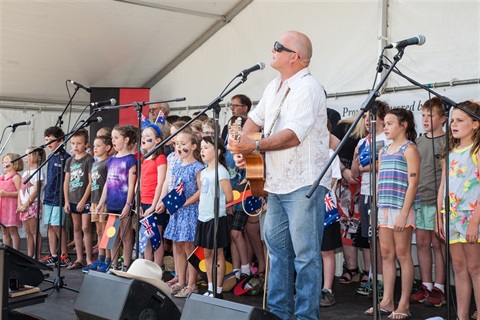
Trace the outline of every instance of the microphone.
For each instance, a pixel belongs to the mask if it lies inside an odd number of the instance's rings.
[[[413,45],[417,45],[421,46],[425,43],[426,39],[424,35],[417,35],[417,36],[407,39],[397,42],[391,43],[384,48],[389,49],[394,48],[401,49],[405,48],[407,46]]]
[[[265,66],[264,62],[260,62],[255,65],[251,67],[240,72],[236,77],[243,76],[241,77],[245,77],[247,76],[252,72],[259,70],[263,70],[265,67]]]
[[[94,107],[113,106],[116,105],[116,100],[112,98],[111,99],[97,102],[93,102],[89,104],[91,105],[89,106]]]
[[[32,124],[31,123],[31,121],[29,120],[25,120],[27,121],[24,121],[12,124],[13,125],[9,125],[6,127],[10,127],[14,129],[19,126],[28,125]]]
[[[85,123],[85,126],[87,126],[92,123],[96,122],[101,123],[103,121],[102,117],[95,117],[97,118],[92,118],[86,121],[84,120],[80,121]]]
[[[89,93],[93,92],[92,91],[90,88],[83,86],[83,85],[76,82],[72,80],[67,80],[67,82],[69,82],[82,89],[83,89]]]

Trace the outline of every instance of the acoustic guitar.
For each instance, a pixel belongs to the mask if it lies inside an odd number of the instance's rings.
[[[249,154],[244,156],[246,164],[246,179],[248,184],[249,182],[252,195],[256,197],[265,197],[269,194],[264,191],[265,175],[265,166],[262,154]],[[242,123],[242,119],[243,118],[239,117],[231,129],[230,134],[233,139],[240,142]],[[246,136],[253,140],[259,140],[263,137],[261,132],[248,133]]]

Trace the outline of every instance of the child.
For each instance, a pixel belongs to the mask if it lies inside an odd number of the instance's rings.
[[[64,195],[65,195],[65,212],[72,214],[75,247],[77,258],[67,269],[78,269],[84,267],[83,260],[83,250],[85,244],[85,249],[87,265],[92,264],[91,218],[89,214],[90,208],[91,176],[91,168],[94,161],[93,157],[87,153],[88,141],[89,141],[87,129],[79,129],[71,138],[71,148],[74,155],[66,161],[65,170]]]
[[[371,296],[373,289],[373,285],[372,278],[373,276],[371,264],[373,260],[373,251],[371,237],[371,231],[370,210],[372,198],[370,164],[365,165],[361,165],[359,157],[359,150],[362,145],[369,150],[371,139],[371,126],[370,111],[365,114],[365,128],[368,133],[367,137],[360,140],[357,145],[352,163],[352,175],[355,179],[361,175],[360,202],[360,215],[361,221],[360,225],[362,238],[370,239],[369,248],[364,248],[364,259],[365,271],[362,276],[361,283],[356,292],[361,295]],[[377,155],[380,150],[385,146],[390,144],[385,135],[384,130],[384,118],[386,114],[390,109],[388,104],[379,100],[375,100],[374,104],[377,111],[376,118],[376,144],[374,154]],[[381,254],[378,249],[377,256],[377,277],[378,281],[377,286],[377,293],[380,299],[383,297],[383,275]]]
[[[475,297],[477,310],[480,310],[480,239],[479,227],[480,219],[480,204],[479,200],[480,188],[480,122],[476,119],[459,109],[455,108],[452,113],[451,130],[449,134],[449,161],[448,166],[450,209],[448,213],[449,243],[455,277],[457,305],[457,320],[468,320],[472,287]],[[444,210],[445,186],[445,178],[446,168],[445,163],[442,167],[442,180],[438,197],[438,211]],[[470,101],[465,101],[459,105],[474,114],[480,117],[480,106]],[[439,224],[437,231],[444,240],[445,238],[444,224],[446,218],[445,210],[443,215],[438,214]]]
[[[43,204],[44,214],[44,221],[48,228],[48,238],[50,254],[41,259],[40,262],[50,266],[57,265],[61,267],[69,266],[71,262],[67,249],[67,242],[65,228],[65,213],[63,212],[64,198],[60,199],[60,188],[62,188],[64,181],[60,179],[64,177],[62,170],[62,163],[71,156],[61,147],[57,153],[50,158],[47,168],[47,177]],[[48,128],[44,132],[45,142],[49,144],[47,147],[52,153],[63,141],[64,133],[61,128],[53,126]],[[59,260],[57,254],[58,245],[60,246],[61,255]],[[57,240],[61,233],[61,243],[57,244]],[[60,214],[62,218],[60,222]]]
[[[157,149],[149,158],[143,159],[141,171],[141,204],[143,213],[140,217],[146,217],[153,213],[161,236],[168,223],[168,215],[164,214],[156,214],[155,209],[160,199],[161,193],[167,170],[167,161],[162,147]],[[159,126],[155,124],[150,124],[142,131],[142,138],[141,142],[143,151],[149,152],[159,144],[163,139],[163,133]],[[164,253],[164,248],[163,241],[160,242],[160,246],[155,251],[152,257],[152,247],[149,240],[145,252],[145,258],[149,260],[153,261],[161,267],[163,263]]]
[[[17,250],[20,250],[20,238],[18,232],[18,228],[22,225],[18,215],[17,214],[17,204],[18,190],[20,189],[21,177],[18,172],[23,170],[23,161],[17,161],[11,164],[11,160],[21,157],[17,154],[12,153],[8,153],[2,157],[2,163],[4,174],[0,176],[0,221],[2,225],[1,227],[3,238],[3,243],[12,247]]]
[[[113,147],[117,153],[108,159],[107,164],[107,177],[106,184],[103,190],[101,198],[97,206],[98,213],[106,213],[119,215],[121,221],[119,235],[116,239],[115,248],[117,248],[120,240],[122,241],[124,262],[121,270],[126,272],[131,264],[133,245],[133,231],[129,219],[133,205],[134,191],[136,180],[136,159],[129,150],[136,142],[136,131],[130,126],[124,126],[116,125],[112,132],[112,139]],[[117,253],[112,256],[112,268],[116,267]]]
[[[175,187],[174,175],[173,177],[172,169],[176,166],[177,162],[181,162],[182,161],[179,157],[177,152],[174,151],[168,154],[167,159],[167,169],[165,181],[163,182],[161,200],[169,192]],[[164,205],[162,201],[158,201],[154,211],[159,214],[167,215],[168,216],[163,218],[169,220],[169,215],[165,212]],[[182,121],[177,121],[171,124],[170,133],[173,134],[179,130],[186,122]],[[167,283],[170,287],[175,286],[179,279],[176,272],[175,275],[171,280],[167,281]],[[174,137],[169,141],[174,149],[176,144],[175,140],[176,137]],[[176,248],[174,245],[172,249],[174,258],[176,256]],[[164,246],[165,249],[165,242],[167,241],[171,242],[170,239],[163,238]],[[176,260],[174,259],[175,271],[178,270]]]
[[[323,231],[323,237],[321,249],[323,264],[323,287],[321,293],[320,307],[324,307],[331,306],[336,303],[335,297],[333,291],[333,283],[335,275],[335,268],[336,264],[335,257],[335,249],[342,247],[342,242],[340,230],[340,222],[335,222]],[[338,180],[342,179],[342,175],[340,169],[340,161],[337,155],[331,165],[331,174],[332,178],[330,195],[335,198],[334,190]],[[327,127],[329,132],[331,132],[331,125],[330,121],[327,121]],[[330,158],[334,152],[331,148],[329,151]]]
[[[196,119],[198,120],[193,121],[190,125],[191,130],[196,134],[199,140],[201,140],[202,136],[202,125],[203,121]]]
[[[224,155],[225,149],[222,142],[218,140],[218,160],[219,158],[218,172],[219,186],[221,187],[218,213],[219,217],[216,235],[214,233],[214,213],[215,179],[215,154],[214,141],[212,137],[203,137],[201,144],[201,157],[207,167],[201,171],[198,183],[199,189],[201,190],[199,208],[199,213],[195,237],[195,246],[199,246],[203,248],[206,261],[206,270],[208,282],[208,289],[204,296],[214,297],[213,288],[212,268],[213,264],[213,249],[214,237],[216,236],[217,240],[217,277],[216,298],[223,299],[222,288],[225,271],[225,265],[224,248],[228,247],[230,241],[226,213],[226,204],[234,199],[229,175],[225,167],[226,164]]]
[[[419,206],[418,183],[420,160],[419,154],[414,142],[416,137],[416,133],[413,113],[407,109],[397,108],[389,111],[384,118],[384,131],[387,139],[393,140],[391,144],[383,148],[379,153],[378,200],[378,221],[380,246],[383,263],[384,294],[383,298],[379,304],[380,314],[391,313],[388,319],[405,319],[411,317],[409,306],[409,300],[414,278],[414,271],[411,250],[412,233],[415,222],[415,212]],[[401,296],[397,309],[394,305],[394,288],[396,277],[396,257],[399,262],[401,270]],[[374,310],[370,308],[366,313],[373,314]]]
[[[426,135],[422,136],[417,139],[417,145],[421,159],[420,166],[419,188],[420,200],[420,209],[417,213],[416,224],[416,239],[418,259],[422,282],[421,288],[411,294],[410,300],[414,302],[423,303],[426,305],[439,307],[446,303],[444,291],[445,283],[445,246],[435,234],[436,210],[437,212],[436,202],[441,179],[441,166],[440,159],[445,143],[445,133],[443,130],[443,126],[446,120],[444,109],[440,98],[435,97],[423,103],[422,110],[422,122]],[[434,250],[435,276],[435,285],[432,280],[432,245]]]
[[[91,172],[91,177],[92,181],[91,188],[91,221],[95,223],[98,239],[101,240],[103,235],[106,224],[106,214],[99,214],[97,210],[97,205],[101,197],[107,177],[107,167],[106,167],[110,152],[113,147],[111,137],[110,135],[102,135],[96,137],[94,141],[94,149],[93,147],[94,154],[97,159],[92,165]],[[85,273],[91,270],[96,270],[102,272],[106,272],[111,262],[111,258],[110,251],[108,255],[105,249],[98,248],[99,255],[97,260],[90,265],[87,266],[81,269]]]
[[[101,136],[105,136],[109,138],[111,143],[111,139],[112,129],[109,127],[103,127],[99,129],[96,134],[97,137]],[[115,154],[115,149],[112,147],[111,147],[107,155],[109,157]]]
[[[243,233],[249,217],[244,211],[241,203],[227,208],[227,219],[230,232],[231,241],[230,248],[232,259],[233,270],[237,279],[239,280],[248,276],[251,272],[250,267],[250,263],[247,252],[247,243]],[[228,149],[225,153],[226,167],[229,173],[230,181],[232,188],[235,188],[245,180],[246,170],[238,168],[236,165],[233,154]],[[232,116],[228,122],[228,135],[232,132],[239,134],[247,118],[240,116]],[[239,125],[238,121],[241,121],[240,128],[235,127]],[[265,271],[265,268],[259,271]],[[228,144],[228,137],[226,141]]]
[[[214,136],[215,131],[214,130],[215,124],[214,119],[210,118],[203,121],[202,126],[202,137],[209,136]],[[219,137],[221,133],[220,128],[221,127],[217,126],[217,130]]]
[[[37,172],[27,184],[21,183],[18,198],[18,211],[26,233],[27,247],[27,255],[34,258],[36,257],[40,257],[42,244],[42,237],[40,233],[38,234],[38,238],[36,238],[38,220],[41,216],[42,206],[38,207],[37,198],[41,192],[44,181],[44,175],[43,171],[40,171],[40,177]],[[22,174],[22,181],[28,178],[38,168],[38,164],[45,162],[45,149],[32,146],[25,151],[29,155],[24,159],[28,169]],[[37,251],[35,253],[35,248],[38,244]]]
[[[172,286],[172,293],[176,292],[175,297],[184,298],[191,292],[198,292],[196,285],[197,277],[197,273],[194,267],[187,263],[187,257],[194,251],[194,239],[196,226],[198,215],[198,201],[200,194],[197,183],[197,177],[199,171],[205,167],[200,161],[200,155],[199,144],[196,135],[190,130],[185,130],[176,136],[176,151],[182,162],[175,165],[172,170],[172,175],[174,183],[172,187],[176,187],[180,182],[183,183],[183,188],[186,198],[185,204],[176,212],[170,216],[170,220],[166,229],[164,237],[173,240],[176,269],[179,281]],[[165,207],[162,202],[160,206],[160,212],[164,211]],[[188,269],[188,284],[187,281],[187,267]],[[162,199],[166,194],[162,194]]]

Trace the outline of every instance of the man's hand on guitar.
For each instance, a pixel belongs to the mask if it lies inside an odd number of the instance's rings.
[[[228,151],[229,149],[232,154],[248,154],[252,153],[255,149],[256,145],[255,141],[248,137],[246,134],[242,133],[239,140],[238,137],[235,137],[229,136],[228,141],[228,147],[227,145]]]

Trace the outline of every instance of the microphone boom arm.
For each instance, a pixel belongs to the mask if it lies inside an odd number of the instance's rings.
[[[184,101],[187,99],[184,97],[180,97],[182,98],[178,98],[167,100],[148,102],[136,102],[129,104],[114,106],[110,106],[95,108],[94,111],[116,110],[132,107],[143,106],[147,105],[163,103],[174,102]]]

